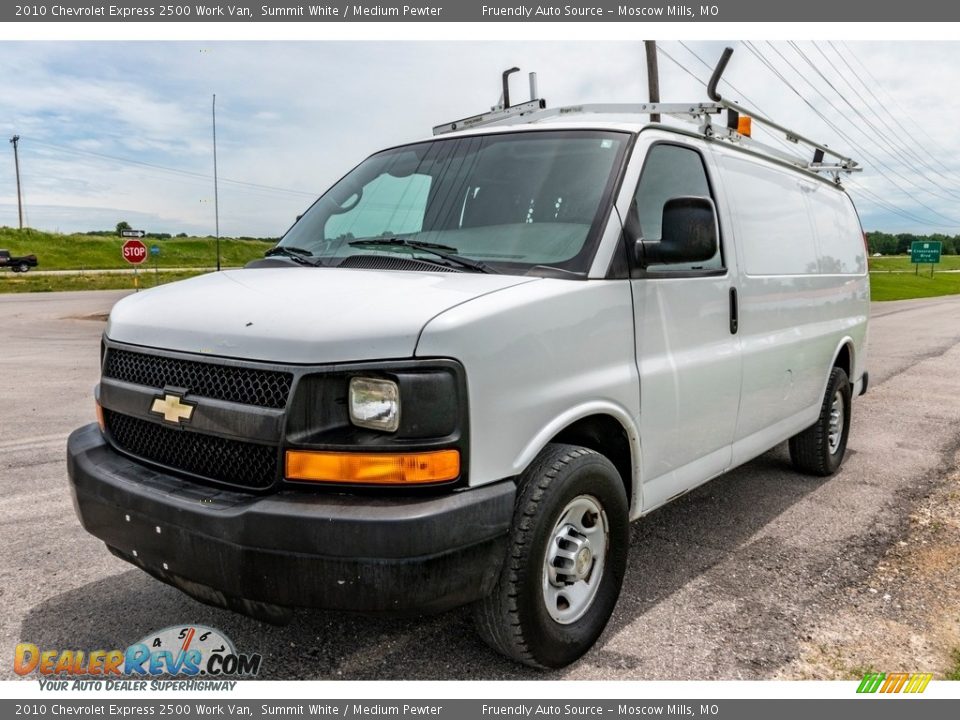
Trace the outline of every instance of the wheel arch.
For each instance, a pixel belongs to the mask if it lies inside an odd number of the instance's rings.
[[[519,475],[533,461],[546,445],[553,443],[563,443],[582,446],[604,455],[614,464],[624,484],[631,520],[637,516],[642,505],[642,489],[640,481],[640,445],[639,434],[635,421],[625,409],[612,403],[598,402],[576,407],[556,418],[542,429],[527,445],[513,464]]]
[[[823,383],[823,388],[825,393],[831,372],[834,367],[838,367],[844,370],[852,387],[857,380],[854,376],[857,361],[855,344],[853,339],[849,336],[844,336],[837,344],[832,356],[832,360],[825,375]]]
[[[839,367],[845,371],[850,381],[855,381],[853,375],[855,368],[855,348],[852,338],[846,337],[840,342],[834,354],[834,358],[830,368]]]

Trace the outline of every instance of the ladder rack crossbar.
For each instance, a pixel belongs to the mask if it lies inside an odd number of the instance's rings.
[[[523,116],[528,123],[536,122],[553,117],[577,114],[643,114],[648,115],[657,113],[696,116],[706,113],[715,114],[722,111],[723,105],[715,103],[597,103],[566,106],[546,109],[544,99],[530,101],[512,106],[506,109],[496,108],[491,111],[433,127],[433,134],[438,135],[478,127],[513,123]]]
[[[594,103],[547,108],[544,99],[535,99],[506,108],[496,107],[491,111],[434,127],[433,134],[437,135],[480,127],[522,123],[532,124],[553,118],[592,114],[625,115],[668,115],[682,120],[698,122],[700,131],[709,139],[719,139],[742,144],[756,152],[772,156],[814,173],[830,173],[839,178],[839,173],[849,173],[863,170],[857,162],[821,143],[812,140],[734,102],[724,99],[715,102],[673,103]],[[806,146],[816,152],[813,161],[809,162],[741,134],[736,129],[714,124],[710,116],[719,114],[725,111],[741,114],[794,144]],[[836,161],[831,163],[822,162],[828,156]]]
[[[846,169],[852,169],[858,167],[858,163],[823,144],[805,137],[794,131],[735,103],[727,100],[721,100],[719,104],[728,109],[750,117],[753,121],[765,126],[770,129],[782,133],[788,141],[795,143],[802,143],[809,146],[837,159],[839,164]]]

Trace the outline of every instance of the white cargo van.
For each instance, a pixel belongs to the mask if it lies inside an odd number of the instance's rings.
[[[788,131],[814,154],[809,162],[765,148],[737,130],[739,107],[722,100],[707,104],[546,109],[537,99],[436,129],[439,136],[375,153],[340,180],[295,223],[268,257],[243,270],[216,273],[132,295],[115,305],[103,337],[98,422],[70,435],[69,472],[79,518],[112,552],[202,601],[281,623],[295,606],[422,614],[474,602],[479,631],[493,647],[530,666],[559,667],[578,659],[599,637],[618,599],[628,551],[628,522],[785,441],[798,471],[829,476],[843,460],[855,395],[865,392],[869,287],[862,229],[839,177],[856,164]],[[652,111],[692,118],[690,130],[647,121]]]

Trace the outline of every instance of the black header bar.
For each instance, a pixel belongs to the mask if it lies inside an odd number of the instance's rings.
[[[550,4],[488,0],[410,0],[406,2],[378,1],[303,2],[276,0],[227,2],[156,2],[149,0],[59,0],[37,0],[0,6],[0,22],[426,22],[886,22],[947,22],[960,20],[960,4],[931,0],[913,0],[909,3],[880,0],[861,1],[813,0],[788,3],[765,0],[708,0],[703,4],[681,4],[632,0],[578,0],[574,2]]]

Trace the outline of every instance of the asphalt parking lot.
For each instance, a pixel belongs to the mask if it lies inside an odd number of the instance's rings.
[[[386,619],[299,610],[290,626],[278,628],[202,605],[113,557],[78,525],[67,489],[64,454],[67,433],[94,418],[92,390],[97,380],[101,318],[124,292],[0,295],[3,337],[0,341],[0,563],[0,656],[11,658],[17,642],[31,642],[46,648],[108,649],[126,646],[154,630],[177,624],[200,623],[222,629],[241,651],[263,654],[263,678],[276,679],[759,679],[773,677],[795,659],[809,632],[866,578],[886,549],[902,534],[912,506],[954,468],[960,437],[960,296],[874,305],[869,341],[871,389],[856,401],[846,464],[834,478],[809,478],[792,472],[784,445],[635,523],[626,582],[613,619],[596,647],[578,663],[560,672],[541,673],[518,666],[489,651],[473,632],[467,609],[425,619]],[[1,678],[15,678],[10,662],[0,663]]]

